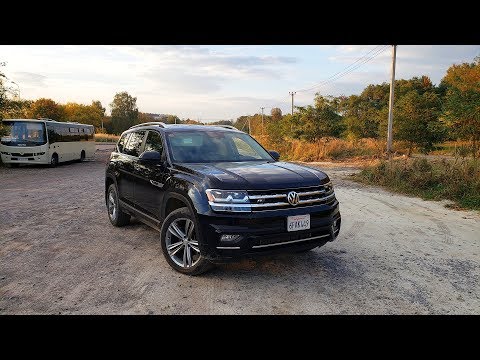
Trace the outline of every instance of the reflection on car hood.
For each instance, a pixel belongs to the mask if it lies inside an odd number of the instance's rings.
[[[208,186],[212,188],[231,189],[279,189],[315,186],[328,181],[328,176],[319,170],[296,164],[284,162],[275,162],[271,163],[263,161],[256,161],[252,162],[241,162],[190,164],[174,164],[176,169],[198,175],[202,177],[206,177],[210,183]]]

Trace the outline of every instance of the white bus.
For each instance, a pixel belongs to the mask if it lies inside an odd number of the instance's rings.
[[[0,150],[2,162],[14,166],[21,164],[49,164],[54,167],[61,162],[77,160],[93,159],[95,151],[94,130],[94,126],[76,123],[63,122],[59,122],[49,119],[3,119],[1,125],[5,133],[0,140]]]

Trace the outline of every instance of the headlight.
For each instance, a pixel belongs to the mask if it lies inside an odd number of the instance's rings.
[[[207,189],[206,194],[210,204],[211,208],[215,211],[244,212],[250,212],[251,208],[249,199],[248,195],[246,191],[224,190],[211,189]]]
[[[327,183],[323,184],[324,188],[326,193],[330,193],[333,192],[333,185],[331,181],[330,181]]]

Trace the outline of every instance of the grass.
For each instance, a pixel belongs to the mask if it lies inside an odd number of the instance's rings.
[[[117,142],[119,138],[119,136],[118,135],[106,134],[100,133],[96,133],[95,136],[95,141],[98,142]]]
[[[480,210],[480,163],[470,160],[445,160],[428,160],[424,158],[412,159],[401,159],[403,160],[382,161],[378,164],[366,167],[352,178],[357,181],[368,184],[380,185],[397,192],[417,196],[427,200],[450,200],[454,202],[456,207],[465,209]]]
[[[275,150],[281,153],[282,160],[310,162],[339,160],[341,161],[350,160],[371,159],[382,158],[386,150],[386,140],[369,139],[347,140],[335,138],[322,138],[315,142],[310,142],[294,139],[283,139],[274,143],[267,135],[264,136],[255,136],[256,140],[260,142],[265,148]],[[402,142],[396,142],[394,146],[398,154],[403,154],[407,152],[407,148]]]

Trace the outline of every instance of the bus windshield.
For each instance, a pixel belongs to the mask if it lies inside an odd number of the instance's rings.
[[[5,135],[1,137],[1,144],[11,146],[37,146],[45,144],[47,142],[46,135],[45,126],[43,122],[15,121],[3,121],[2,124],[5,131]]]

